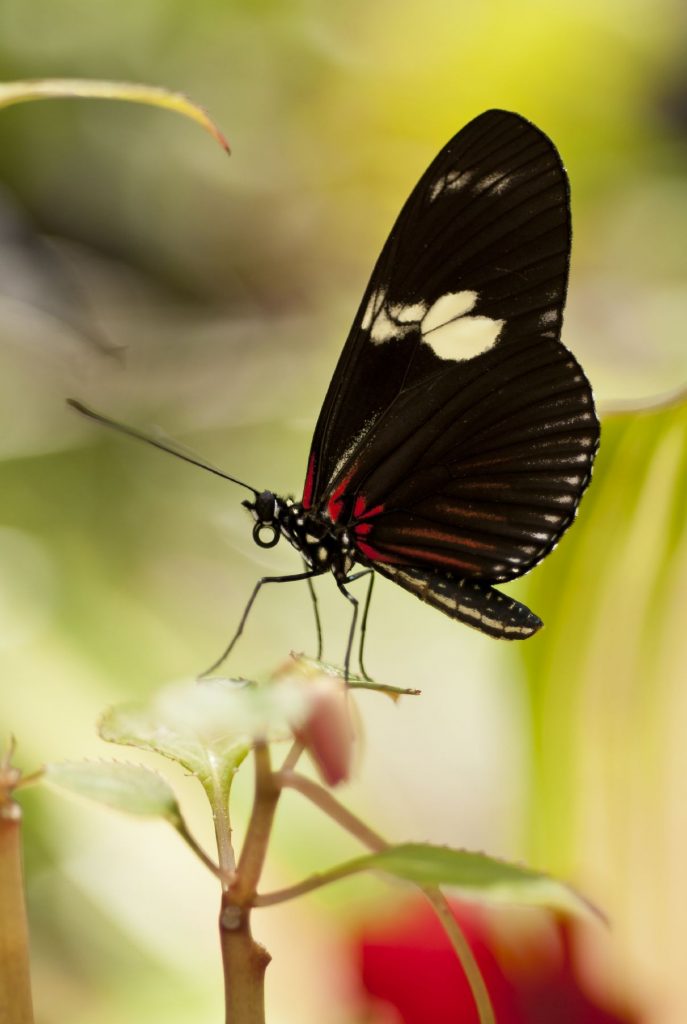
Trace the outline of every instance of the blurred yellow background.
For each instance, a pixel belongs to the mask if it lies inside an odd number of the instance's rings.
[[[81,421],[63,402],[72,395],[142,428],[160,428],[239,477],[282,494],[299,494],[316,413],[374,262],[403,200],[439,148],[469,119],[493,105],[521,112],[552,136],[570,173],[575,234],[570,295],[563,336],[588,371],[603,411],[676,391],[687,383],[687,119],[686,10],[678,0],[364,2],[168,0],[5,0],[0,8],[0,77],[63,76],[140,80],[184,90],[208,108],[232,141],[231,161],[197,127],[158,111],[85,101],[45,102],[0,113],[0,734],[15,733],[26,770],[50,759],[112,756],[93,730],[100,709],[206,667],[226,644],[257,574],[299,570],[294,551],[256,549],[238,488]],[[397,707],[372,694],[358,700],[365,736],[356,782],[343,797],[387,836],[449,842],[531,862],[570,879],[608,912],[614,929],[593,939],[629,995],[648,1008],[651,1024],[683,1024],[687,1016],[687,883],[687,776],[685,415],[680,407],[655,413],[618,415],[606,421],[598,470],[577,525],[533,576],[515,586],[548,626],[520,648],[464,630],[381,580],[371,616],[367,664],[378,678],[425,691]],[[52,794],[26,793],[26,844],[38,1022],[77,1024],[221,1019],[215,884],[163,825],[144,824]],[[348,922],[388,890],[353,882],[258,916],[255,929],[275,957],[268,974],[269,1024],[342,1024],[353,1019],[342,995],[347,985],[341,949]],[[230,668],[243,676],[266,674],[291,649],[315,649],[307,590],[296,585],[262,595]],[[281,811],[267,887],[283,885],[355,848],[293,796]],[[328,657],[340,661],[349,612],[326,578],[321,584]],[[198,787],[174,774],[192,825],[207,843],[212,835]]]

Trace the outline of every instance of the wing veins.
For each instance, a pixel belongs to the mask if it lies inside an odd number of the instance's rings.
[[[374,472],[406,444],[409,438],[418,433],[417,428],[412,427],[397,443],[394,448],[380,454],[379,460],[367,468],[365,473],[356,484],[359,492],[364,491],[365,485]],[[423,430],[431,427],[437,417],[447,415],[450,408],[464,399],[465,395],[462,390],[449,403],[434,411],[433,415],[424,421]],[[372,436],[377,433],[384,420],[394,411],[401,394],[400,390],[376,422],[372,432]],[[496,392],[506,387],[510,389],[522,378],[528,376],[531,368],[525,367],[522,371],[509,378],[506,384],[487,393],[490,397]],[[515,360],[519,360],[527,351],[536,347],[536,340],[524,350],[519,349],[509,353],[502,363],[500,368]],[[478,396],[477,402],[468,406],[462,411],[464,415],[484,402],[484,396]],[[404,397],[408,396],[415,389],[421,387],[421,381],[406,390]],[[436,438],[432,438],[423,452],[418,455],[416,461],[423,457]],[[370,439],[368,435],[355,450],[357,455],[365,447],[362,442]],[[550,365],[556,365],[556,361],[552,359]],[[444,375],[438,373],[435,378],[439,378]],[[428,386],[426,381],[423,386]]]

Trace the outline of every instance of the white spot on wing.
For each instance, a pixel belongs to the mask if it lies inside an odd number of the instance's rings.
[[[459,360],[471,358],[492,347],[496,341],[505,321],[492,319],[484,316],[466,316],[475,306],[479,297],[478,292],[466,290],[459,292],[446,294],[435,302],[422,321],[421,329],[424,342],[428,344],[439,358]]]
[[[437,180],[432,186],[430,190],[430,201],[436,200],[444,191],[449,192],[457,192],[464,188],[474,177],[475,171],[460,172],[459,170],[454,170]]]
[[[387,304],[383,293],[377,291],[366,308],[361,327],[370,331],[370,339],[375,344],[382,344],[390,341],[402,339],[415,327],[419,325],[427,310],[427,305],[423,301],[407,305],[401,303]]]
[[[365,311],[361,325],[363,329],[368,330],[371,326],[375,318],[382,306],[384,301],[384,293],[381,289],[377,289],[371,296]]]
[[[514,176],[497,171],[485,176],[476,183],[473,190],[477,194],[491,189],[498,194],[503,193],[510,185]]]
[[[471,358],[491,348],[497,340],[505,321],[492,319],[485,316],[467,316],[477,304],[479,296],[476,291],[464,290],[443,295],[428,309],[425,302],[386,304],[384,292],[375,292],[367,306],[362,322],[362,327],[370,331],[370,339],[374,345],[402,339],[419,326],[422,339],[440,359],[462,360]]]
[[[423,302],[419,302],[414,304],[406,306],[398,304],[389,307],[389,314],[391,318],[399,323],[406,324],[418,323],[425,315],[427,311],[427,305]]]
[[[390,341],[403,336],[404,329],[390,318],[387,313],[386,308],[382,308],[375,318],[372,324],[371,335],[371,339],[374,343],[379,344]]]
[[[455,293],[448,293],[437,300],[427,313],[422,322],[422,331],[424,335],[445,325],[450,321],[463,316],[475,307],[478,297],[478,292],[466,290]]]
[[[442,359],[462,360],[472,358],[489,349],[494,345],[504,324],[504,320],[492,320],[487,317],[466,317],[451,321],[439,328],[435,328],[428,337],[423,334],[423,340],[428,343],[436,355]]]

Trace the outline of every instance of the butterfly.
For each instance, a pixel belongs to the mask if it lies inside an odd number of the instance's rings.
[[[253,539],[262,547],[272,547],[283,537],[303,556],[304,572],[263,578],[256,584],[231,643],[209,672],[218,667],[234,647],[260,589],[268,582],[309,581],[328,572],[353,608],[344,665],[347,676],[360,605],[348,585],[362,576],[380,574],[443,613],[490,636],[512,640],[529,638],[543,625],[538,616],[494,586],[525,574],[549,553],[572,522],[590,477],[600,435],[591,386],[577,360],[560,340],[569,269],[571,230],[568,178],[556,148],[543,132],[518,114],[494,109],[477,116],[445,145],[414,188],[383,247],[333,375],[314,431],[301,501],[261,491],[177,450],[173,452],[249,489],[254,498],[243,502],[254,518]],[[152,440],[73,402],[78,410],[145,440]],[[370,586],[361,623],[360,664],[369,604]],[[315,601],[319,647],[321,634]]]

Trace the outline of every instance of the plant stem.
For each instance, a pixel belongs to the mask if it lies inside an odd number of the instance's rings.
[[[343,828],[357,838],[363,845],[376,852],[386,848],[389,844],[345,807],[327,790],[319,784],[296,772],[283,769],[273,777],[282,788],[291,788],[299,792],[316,805]]]
[[[211,801],[215,834],[218,852],[219,872],[222,882],[223,892],[227,889],[236,867],[235,856],[232,841],[232,830],[228,804],[229,791],[214,779],[206,787],[206,791]],[[184,836],[188,842],[188,837]]]
[[[250,928],[250,907],[239,907],[234,903],[230,892],[223,892],[219,922],[225,993],[225,1024],[265,1024],[264,995],[265,972],[271,958],[267,951],[253,939]]]
[[[421,890],[437,915],[466,976],[478,1012],[479,1024],[495,1024],[493,1008],[482,976],[471,949],[442,892],[438,887],[422,886]],[[317,783],[293,771],[283,769],[273,777],[281,786],[295,789],[318,806],[324,812],[371,850],[378,852],[387,848],[390,844],[344,807],[325,789]],[[293,886],[256,897],[255,906],[269,906],[291,899],[353,874],[357,869],[353,862],[320,874],[316,874]]]
[[[351,861],[324,872],[315,874],[292,886],[263,895],[256,895],[252,904],[256,907],[265,907],[282,903],[315,890],[364,870],[368,870],[368,865],[360,864],[356,861]]]
[[[18,804],[0,790],[0,1021],[15,1024],[34,1024],[30,983],[28,931],[21,866],[21,811]]]
[[[252,936],[250,925],[250,913],[263,866],[280,791],[272,772],[269,748],[264,741],[255,744],[255,794],[252,812],[236,873],[230,885],[223,891],[219,921],[225,988],[226,1024],[264,1024],[264,982],[265,972],[271,958],[267,952]]]
[[[378,853],[389,846],[386,840],[349,811],[324,787],[291,769],[298,755],[296,746],[292,750],[280,772],[272,772],[269,749],[264,742],[255,746],[255,795],[252,813],[235,878],[228,890],[223,892],[220,931],[224,970],[226,1005],[226,1024],[264,1024],[264,976],[271,957],[262,946],[253,939],[250,928],[250,912],[252,908],[274,905],[304,894],[364,869],[354,861],[313,876],[293,886],[260,896],[255,893],[262,871],[277,804],[282,790],[288,788],[298,791],[367,847]],[[487,990],[471,950],[442,892],[437,887],[421,886],[421,890],[437,915],[466,976],[477,1010],[480,1024],[495,1024],[495,1018]]]
[[[423,893],[435,912],[453,949],[467,979],[478,1014],[480,1024],[496,1024],[494,1013],[486,986],[471,949],[444,895],[438,887],[427,886],[422,888]]]
[[[282,765],[281,771],[294,770],[297,763],[304,750],[303,744],[295,739]]]
[[[224,883],[226,878],[231,877],[224,872],[219,866],[215,864],[202,848],[190,832],[186,823],[182,816],[178,816],[172,824],[176,831],[209,870]]]
[[[255,793],[253,807],[237,870],[237,877],[232,889],[234,900],[238,905],[245,905],[251,902],[256,891],[264,863],[276,808],[280,793],[280,788],[272,771],[269,747],[264,741],[258,741],[254,748],[255,768]]]

